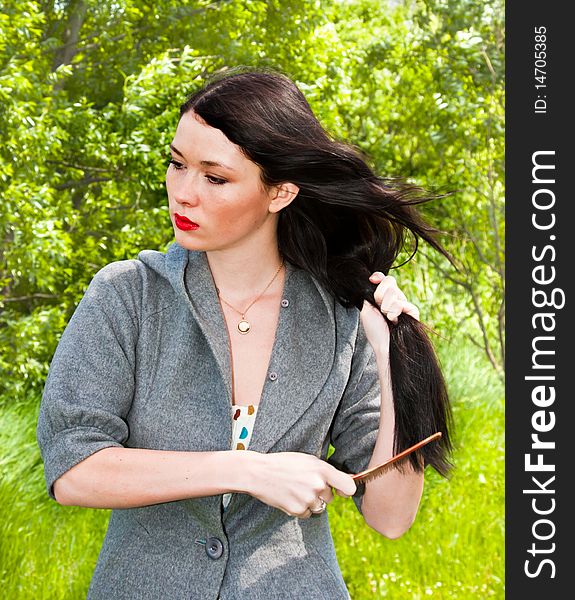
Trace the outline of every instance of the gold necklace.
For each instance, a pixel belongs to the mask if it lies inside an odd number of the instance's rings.
[[[245,316],[248,311],[263,295],[269,288],[275,280],[284,264],[283,259],[271,280],[264,289],[243,311],[239,310],[233,306],[221,296],[219,288],[216,288],[220,300],[239,314],[241,315],[241,319],[237,325],[238,333],[245,335],[250,331],[251,325]]]

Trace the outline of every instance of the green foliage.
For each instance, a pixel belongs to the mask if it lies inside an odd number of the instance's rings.
[[[460,0],[424,2],[386,7],[379,0],[329,1],[159,2],[22,2],[8,1],[0,21],[0,126],[4,142],[0,150],[0,188],[2,197],[0,263],[0,339],[8,350],[1,359],[0,397],[9,400],[40,389],[58,336],[94,272],[110,261],[134,257],[140,248],[165,248],[172,237],[163,184],[168,144],[177,123],[179,103],[213,71],[238,64],[271,65],[288,73],[298,82],[329,131],[365,150],[381,173],[456,192],[454,196],[423,207],[429,219],[450,234],[443,239],[461,267],[459,272],[425,250],[401,274],[401,281],[429,321],[447,337],[463,331],[486,350],[494,366],[501,369],[503,341],[503,65],[502,2],[495,0],[478,3]],[[42,344],[22,343],[24,335],[43,340]]]
[[[452,336],[463,330],[486,354],[498,372],[503,370],[504,324],[503,292],[504,288],[504,70],[503,3],[497,0],[482,3],[457,0],[425,1],[390,12],[381,10],[379,2],[365,0],[360,3],[342,3],[336,26],[340,45],[346,50],[331,72],[329,92],[320,102],[332,109],[327,118],[338,134],[356,143],[371,157],[380,172],[410,180],[453,195],[421,207],[431,223],[448,233],[441,239],[459,267],[457,272],[444,260],[423,248],[411,266],[401,269],[400,280],[407,276],[412,297],[429,301],[423,313],[445,335]]]

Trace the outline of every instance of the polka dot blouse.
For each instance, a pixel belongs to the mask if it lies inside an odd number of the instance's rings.
[[[233,425],[232,432],[232,450],[247,450],[250,442],[257,413],[258,405],[232,405],[232,421]],[[223,494],[222,500],[224,511],[226,510],[232,496],[232,493]]]

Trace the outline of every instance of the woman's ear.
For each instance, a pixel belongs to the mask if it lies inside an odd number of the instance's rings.
[[[296,197],[299,191],[299,187],[292,183],[287,182],[278,185],[274,187],[274,194],[271,199],[269,207],[269,211],[275,214],[290,204]]]

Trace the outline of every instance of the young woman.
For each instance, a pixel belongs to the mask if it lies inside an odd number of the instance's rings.
[[[166,254],[143,250],[136,259],[111,263],[97,273],[64,332],[50,367],[38,423],[38,439],[44,462],[48,493],[61,504],[114,509],[87,597],[94,599],[220,599],[350,598],[336,559],[326,508],[335,493],[352,498],[368,525],[388,538],[398,537],[412,525],[423,489],[423,467],[429,463],[443,473],[447,468],[449,410],[442,377],[417,313],[387,273],[402,248],[407,229],[442,250],[412,205],[426,200],[415,188],[391,186],[375,175],[355,149],[332,140],[321,127],[299,89],[285,76],[269,71],[239,71],[213,81],[185,102],[172,144],[166,183],[175,241]],[[397,451],[440,429],[444,441],[416,455],[408,465],[358,487],[350,475],[387,460]],[[330,442],[335,452],[327,458]]]

